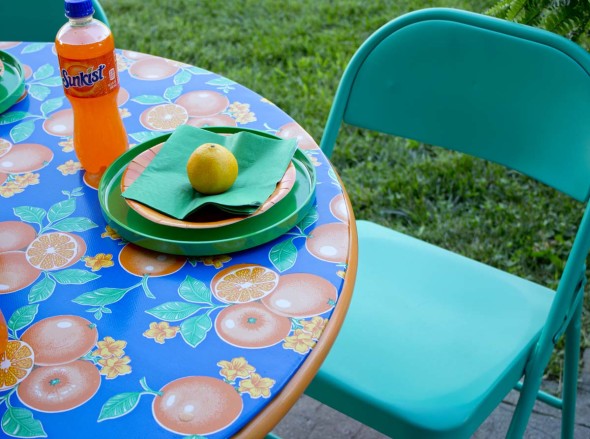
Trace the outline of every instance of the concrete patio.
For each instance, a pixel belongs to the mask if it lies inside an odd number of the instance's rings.
[[[387,437],[368,427],[304,395],[296,404],[289,413],[273,431],[284,439],[383,439]],[[545,404],[537,402],[529,423],[525,438],[530,439],[551,439],[560,437],[561,412]],[[584,364],[580,378],[578,389],[577,411],[575,435],[576,439],[590,439],[590,350],[586,350],[584,357]],[[505,437],[518,396],[517,392],[513,391],[493,413],[472,437],[476,439],[492,439]],[[553,382],[548,382],[544,384],[545,389],[555,388],[557,384]]]

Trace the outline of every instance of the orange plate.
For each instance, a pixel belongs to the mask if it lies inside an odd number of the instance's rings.
[[[294,185],[296,178],[296,170],[291,162],[283,177],[279,182],[275,190],[265,202],[253,213],[247,216],[237,216],[227,217],[232,214],[222,212],[217,209],[212,209],[202,208],[198,214],[200,221],[188,221],[176,219],[166,215],[139,202],[125,198],[126,203],[135,211],[142,216],[151,221],[163,225],[180,228],[195,229],[200,229],[220,227],[229,225],[250,217],[258,215],[266,211],[275,204],[287,195]],[[134,158],[128,165],[123,174],[121,182],[121,188],[122,192],[128,188],[141,174],[161,149],[163,142],[145,151]]]

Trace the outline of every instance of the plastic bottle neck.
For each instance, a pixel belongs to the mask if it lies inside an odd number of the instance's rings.
[[[84,17],[75,18],[67,17],[69,18],[69,22],[71,26],[78,27],[83,26],[88,24],[92,21],[93,17],[93,15],[89,15]]]

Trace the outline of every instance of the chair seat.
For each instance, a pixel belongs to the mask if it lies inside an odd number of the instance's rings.
[[[413,438],[424,437],[435,431],[449,437],[468,437],[491,412],[522,375],[525,362],[547,317],[554,294],[552,290],[486,265],[370,222],[358,221],[359,263],[354,296],[343,326],[329,355],[306,393],[311,396],[320,395],[322,400],[343,413],[347,413],[389,435],[404,434]]]

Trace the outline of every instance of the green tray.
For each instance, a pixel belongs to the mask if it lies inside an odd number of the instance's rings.
[[[99,200],[103,214],[107,222],[122,238],[139,246],[165,253],[189,256],[205,256],[230,253],[247,249],[263,244],[277,238],[288,231],[306,216],[315,199],[316,174],[314,166],[306,155],[298,149],[292,160],[297,172],[296,181],[289,194],[266,212],[220,228],[198,229],[184,229],[157,224],[141,216],[128,206],[121,194],[121,179],[126,166],[140,153],[166,140],[171,134],[165,134],[136,146],[119,157],[106,171],[101,180],[99,188]],[[209,131],[221,133],[231,133],[246,131],[273,138],[270,134],[259,131],[232,127],[206,127]]]
[[[22,65],[13,57],[9,54],[3,51],[0,51],[0,59],[4,65],[4,73],[0,78],[0,113],[2,113],[16,103],[23,95],[25,91],[25,86],[24,71]]]

